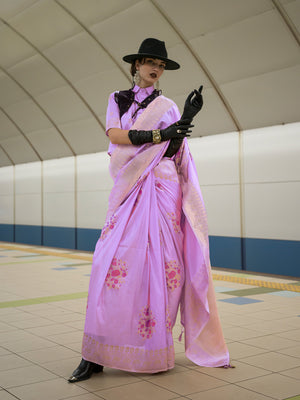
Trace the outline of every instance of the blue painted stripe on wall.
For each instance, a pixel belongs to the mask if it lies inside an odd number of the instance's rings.
[[[1,241],[14,242],[14,225],[12,224],[0,224],[0,239]]]
[[[275,274],[296,277],[300,277],[300,241],[278,240],[266,239],[244,238],[245,246],[246,268],[248,271],[263,272],[270,274]]]
[[[15,227],[15,242],[20,243],[38,245],[42,245],[42,228],[41,226],[37,226],[25,225],[16,224]]]
[[[297,277],[300,277],[300,241],[261,239],[215,236],[209,236],[211,260],[212,266],[240,270],[242,269],[242,249],[244,252],[243,257],[245,265],[244,269],[249,271]],[[22,225],[0,224],[0,241],[25,243],[30,244],[41,244],[46,246],[93,251],[97,242],[102,230],[94,229],[57,227],[44,226],[46,227]],[[14,240],[14,228],[16,231],[16,240]],[[40,238],[38,238],[38,232],[40,232]]]
[[[95,247],[96,244],[99,238],[101,233],[100,229],[77,228],[77,249],[81,250],[90,251],[94,251]]]
[[[43,226],[43,245],[52,247],[56,247],[70,249],[76,249],[76,235],[75,228],[61,227]]]
[[[212,266],[217,267],[235,269],[242,269],[242,252],[241,245],[242,247],[242,242],[241,238],[237,237],[210,236],[209,236],[210,253],[211,263]]]

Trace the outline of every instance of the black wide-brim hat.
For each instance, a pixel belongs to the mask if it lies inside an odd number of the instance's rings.
[[[134,60],[139,59],[146,57],[163,60],[166,64],[165,70],[175,70],[180,68],[180,65],[176,62],[172,60],[168,59],[168,56],[164,41],[161,41],[157,39],[151,38],[146,38],[142,43],[139,48],[138,53],[124,56],[123,59],[125,62],[132,63]]]

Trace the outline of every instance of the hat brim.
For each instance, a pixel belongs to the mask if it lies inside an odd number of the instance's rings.
[[[140,58],[146,57],[158,59],[164,61],[166,64],[165,70],[175,70],[180,68],[180,65],[176,62],[167,58],[162,57],[151,54],[145,53],[136,53],[138,54],[133,54],[127,55],[123,57],[123,60],[128,63],[131,63],[137,59],[142,59]]]

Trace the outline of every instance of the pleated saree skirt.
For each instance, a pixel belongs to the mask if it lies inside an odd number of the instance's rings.
[[[152,373],[167,370],[174,367],[174,348],[172,334],[172,329],[175,323],[185,278],[183,255],[182,208],[182,193],[174,161],[168,158],[163,158],[158,165],[136,183],[128,195],[105,224],[95,250],[91,275],[82,350],[83,359],[109,367],[128,371]]]

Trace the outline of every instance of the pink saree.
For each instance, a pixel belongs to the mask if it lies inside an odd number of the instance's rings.
[[[181,320],[185,330],[185,344],[186,356],[198,365],[213,367],[229,365],[229,356],[222,332],[217,310],[210,268],[207,224],[205,210],[195,167],[185,140],[174,160],[163,157],[169,142],[156,145],[148,144],[142,146],[120,145],[112,152],[110,170],[115,183],[110,196],[106,222],[95,250],[90,282],[82,350],[83,358],[101,365],[128,371],[153,373],[174,368],[174,349],[172,331],[180,304]],[[160,96],[150,104],[133,125],[132,129],[152,129],[173,104],[167,99]]]

